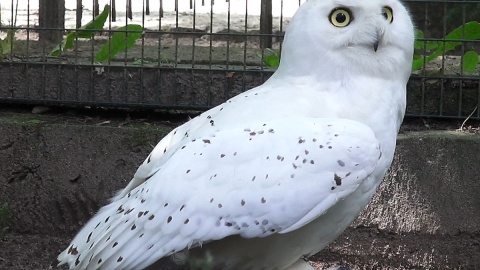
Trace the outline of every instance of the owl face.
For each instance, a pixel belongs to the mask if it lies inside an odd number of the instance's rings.
[[[406,77],[410,74],[411,62],[413,55],[413,49],[414,35],[412,22],[404,6],[398,0],[309,0],[296,12],[302,16],[295,16],[288,27],[282,57],[287,61],[296,62],[303,58],[303,65],[309,70],[324,68],[321,72],[328,73],[328,69],[336,72],[343,71],[349,71],[373,73],[376,75],[390,71],[398,76],[398,67],[407,67],[402,70]]]

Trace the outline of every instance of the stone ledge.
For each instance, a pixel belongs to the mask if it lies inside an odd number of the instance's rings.
[[[117,191],[126,185],[138,166],[162,137],[172,129],[172,125],[146,124],[139,121],[124,127],[102,126],[50,116],[23,114],[0,115],[0,198],[10,204],[12,228],[19,232],[48,234],[53,232],[62,234],[74,231]],[[476,232],[480,227],[480,164],[478,156],[480,152],[480,136],[470,135],[457,132],[438,131],[434,132],[414,132],[400,135],[394,162],[389,174],[374,197],[371,203],[353,225],[376,226],[380,229],[396,232],[441,233]]]
[[[433,132],[412,132],[399,136],[396,153],[393,164],[387,176],[369,205],[356,221],[355,225],[377,226],[381,229],[397,232],[411,232],[441,234],[456,234],[460,232],[478,232],[480,228],[480,140],[480,136],[453,131],[435,131]]]
[[[480,265],[480,192],[480,164],[478,156],[480,152],[480,136],[444,131],[432,132],[413,132],[400,135],[396,154],[392,168],[370,204],[355,222],[336,242],[313,258],[332,263],[338,262],[361,267],[414,267],[453,268]],[[15,235],[47,235],[67,240],[118,190],[126,185],[138,166],[162,137],[172,129],[172,125],[156,124],[133,121],[127,126],[119,127],[114,121],[106,126],[95,124],[84,124],[79,120],[57,115],[53,116],[24,114],[0,113],[0,203],[9,202],[9,226]]]

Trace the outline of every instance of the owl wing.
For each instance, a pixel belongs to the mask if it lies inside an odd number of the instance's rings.
[[[160,148],[161,155],[152,154],[138,170],[135,176],[142,181],[122,197],[118,196],[111,204],[102,208],[77,236],[69,247],[59,257],[59,261],[68,262],[73,269],[141,269],[166,256],[196,245],[234,235],[239,235],[246,238],[265,237],[275,233],[286,233],[300,228],[323,214],[338,201],[352,193],[373,171],[381,154],[380,146],[372,130],[359,122],[339,119],[291,118],[273,121],[231,125],[215,132],[191,134],[177,143],[169,155]]]

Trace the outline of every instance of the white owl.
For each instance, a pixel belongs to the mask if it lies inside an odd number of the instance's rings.
[[[341,234],[367,204],[384,176],[393,159],[397,134],[404,115],[406,103],[406,84],[410,75],[414,38],[413,25],[405,7],[397,0],[309,0],[300,7],[288,27],[283,47],[281,63],[275,74],[264,84],[239,95],[176,128],[161,140],[137,171],[129,184],[91,219],[58,258],[60,264],[68,264],[71,269],[144,269],[164,257],[175,254],[176,258],[210,257],[214,269],[313,269],[300,258],[317,253]]]

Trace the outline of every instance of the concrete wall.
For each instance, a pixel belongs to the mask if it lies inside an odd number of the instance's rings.
[[[117,191],[126,185],[137,168],[154,146],[174,126],[133,121],[128,124],[116,121],[99,125],[103,120],[57,116],[36,115],[0,112],[0,203],[9,202],[9,224],[14,233],[51,235],[71,237],[87,219]],[[343,237],[343,242],[330,248],[329,252],[358,253],[362,250],[371,250],[372,241],[383,241],[382,247],[390,246],[389,241],[400,241],[398,246],[407,245],[417,250],[416,257],[432,256],[431,243],[437,243],[437,259],[421,257],[415,266],[421,266],[428,261],[435,267],[447,261],[456,261],[455,266],[462,265],[463,257],[455,257],[455,253],[466,245],[474,246],[469,251],[476,259],[468,265],[480,266],[480,249],[478,245],[480,238],[480,136],[451,131],[415,132],[400,135],[395,160],[390,172],[370,204]],[[365,232],[368,227],[368,235],[359,239],[355,244],[344,244]],[[421,236],[423,243],[412,241]],[[443,248],[450,250],[446,255],[441,252]],[[463,240],[455,242],[457,236]],[[410,244],[401,244],[406,241]]]

